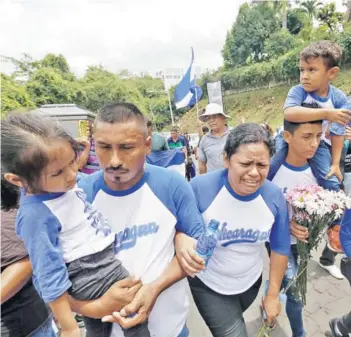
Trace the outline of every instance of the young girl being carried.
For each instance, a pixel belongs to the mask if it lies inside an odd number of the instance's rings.
[[[1,143],[2,150],[1,157],[2,171],[6,180],[22,189],[22,193],[16,223],[16,232],[23,240],[33,266],[33,282],[39,294],[49,305],[62,329],[61,337],[80,337],[80,332],[69,305],[68,294],[79,300],[88,300],[100,297],[116,282],[126,278],[129,274],[114,254],[114,243],[115,237],[102,214],[87,202],[84,192],[76,186],[78,163],[79,144],[71,137],[54,121],[42,115],[34,113],[11,114],[2,122]],[[104,323],[97,319],[85,319],[93,336],[109,337],[112,330],[112,324]],[[126,337],[146,337],[150,335],[146,322],[135,327],[123,331]]]

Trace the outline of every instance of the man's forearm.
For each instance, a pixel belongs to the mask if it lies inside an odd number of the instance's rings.
[[[91,300],[77,300],[73,298],[70,296],[68,296],[69,303],[72,311],[84,316],[97,319],[101,318],[105,315],[110,314],[110,312],[103,313],[102,310],[103,309],[100,305],[100,303],[99,299]],[[116,311],[118,311],[117,308]]]
[[[331,137],[332,155],[332,165],[340,165],[340,163],[342,151],[344,144],[344,136],[332,135]]]
[[[317,109],[298,106],[294,106],[296,107],[291,107],[284,110],[284,119],[291,122],[300,123],[311,121],[322,120],[327,119],[327,109]]]
[[[270,261],[270,269],[269,284],[267,296],[278,296],[280,292],[281,286],[282,281],[285,273],[288,261],[288,257],[283,255],[281,255],[273,251],[271,252]]]
[[[1,305],[15,295],[28,281],[32,275],[32,267],[28,257],[23,259],[12,264],[5,268],[5,269],[1,274]]]
[[[164,271],[156,280],[151,283],[152,286],[154,286],[158,294],[162,293],[165,290],[180,280],[186,277],[186,273],[185,272],[181,266],[176,256],[175,255]]]
[[[207,167],[205,162],[199,161],[199,170],[200,174],[204,174],[207,173]]]

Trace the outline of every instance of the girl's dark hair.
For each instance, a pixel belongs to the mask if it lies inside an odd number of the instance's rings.
[[[49,158],[47,149],[47,145],[56,140],[67,140],[71,145],[74,152],[78,154],[80,148],[78,143],[60,126],[58,122],[42,114],[32,112],[27,113],[18,113],[10,114],[1,122],[1,159],[2,173],[12,173],[18,175],[26,186],[33,193],[40,193],[39,180],[43,170],[49,162]]]
[[[232,155],[236,153],[240,145],[246,144],[257,143],[264,143],[271,154],[273,145],[271,141],[267,131],[261,126],[257,124],[253,123],[244,123],[237,126],[229,133],[224,149],[224,151],[228,159],[230,159]]]
[[[10,210],[18,208],[19,196],[19,189],[15,186],[11,184],[2,176],[1,179],[1,210],[6,211],[10,211]]]

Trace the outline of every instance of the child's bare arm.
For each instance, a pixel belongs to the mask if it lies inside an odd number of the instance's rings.
[[[328,109],[321,109],[311,108],[299,106],[291,106],[293,107],[286,108],[284,111],[284,119],[291,122],[300,123],[318,120],[322,120],[327,119],[328,113]]]
[[[344,125],[348,124],[351,120],[351,115],[350,110],[346,109],[311,108],[298,106],[295,106],[284,109],[284,118],[290,122],[301,123],[310,121],[321,120],[326,120]]]
[[[54,316],[59,323],[62,330],[61,337],[80,337],[80,331],[77,323],[74,318],[69,302],[67,292],[61,296],[54,301],[49,303],[49,305],[52,311]]]

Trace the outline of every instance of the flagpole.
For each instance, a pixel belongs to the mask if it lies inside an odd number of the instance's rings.
[[[197,116],[197,120],[199,117],[199,112],[198,103],[198,99],[196,85],[196,73],[194,77],[195,81],[195,92],[196,106]]]
[[[167,88],[167,92],[169,104],[170,114],[171,114],[172,126],[174,126],[174,120],[172,108],[170,94],[168,89]]]

